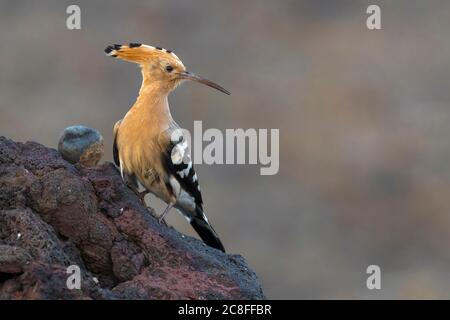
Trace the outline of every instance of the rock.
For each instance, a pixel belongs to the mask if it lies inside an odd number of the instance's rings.
[[[68,127],[64,130],[59,140],[58,149],[64,159],[73,164],[80,163],[85,166],[96,166],[101,159],[104,153],[103,136],[95,129],[80,125]]]
[[[259,280],[241,256],[225,254],[158,222],[152,215],[153,211],[144,207],[134,193],[125,186],[116,167],[109,162],[95,168],[72,164],[64,160],[58,152],[33,142],[19,144],[0,136],[0,299],[261,299],[265,298]],[[69,290],[66,284],[68,277],[67,268],[72,265],[79,266],[81,273],[81,288]]]
[[[18,273],[23,272],[27,263],[30,261],[30,257],[27,252],[27,251],[19,247],[10,246],[6,245],[0,245],[0,273]]]

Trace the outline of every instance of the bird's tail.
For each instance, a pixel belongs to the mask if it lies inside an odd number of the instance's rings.
[[[225,249],[219,237],[211,225],[210,225],[201,209],[197,207],[197,216],[190,218],[190,224],[198,234],[205,244],[212,247],[225,252]]]
[[[138,43],[131,43],[127,45],[115,44],[107,46],[104,51],[107,55],[123,60],[139,64],[142,64],[149,61],[153,56],[158,54],[156,48],[151,46],[145,45]],[[165,49],[159,48],[163,51]]]

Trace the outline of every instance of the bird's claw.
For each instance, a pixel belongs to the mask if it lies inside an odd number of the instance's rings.
[[[142,192],[138,194],[138,197],[143,204],[146,205],[145,198],[145,197],[147,193],[146,192]]]
[[[164,224],[165,226],[169,226],[168,225],[164,217],[160,216],[162,217],[158,217],[157,219],[160,224]]]
[[[173,206],[175,204],[171,203],[170,203],[159,217],[157,217],[159,223],[162,224],[163,224],[167,226],[167,224],[165,220],[165,218],[168,213]]]

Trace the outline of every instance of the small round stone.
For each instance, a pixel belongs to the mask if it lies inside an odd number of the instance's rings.
[[[104,153],[103,137],[98,130],[81,125],[76,125],[65,128],[61,136],[58,145],[58,150],[65,160],[73,164],[79,163],[85,166],[96,166],[101,159]]]

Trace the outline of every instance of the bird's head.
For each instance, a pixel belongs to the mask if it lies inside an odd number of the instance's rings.
[[[176,88],[179,84],[185,80],[192,80],[206,85],[216,89],[226,94],[230,94],[226,89],[211,81],[198,76],[187,70],[183,63],[172,51],[157,47],[135,43],[131,43],[128,45],[113,45],[106,47],[105,52],[110,56],[123,60],[136,63],[141,66],[144,79],[144,84],[146,83],[168,94]]]

